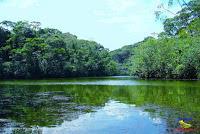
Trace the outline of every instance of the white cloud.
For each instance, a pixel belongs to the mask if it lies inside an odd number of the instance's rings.
[[[155,26],[156,24],[155,19],[156,21],[155,15],[154,13],[156,9],[160,2],[160,0],[152,0],[148,2],[144,0],[105,0],[106,2],[106,7],[103,9],[96,10],[94,13],[98,18],[98,22],[106,24],[111,25],[115,24],[124,29],[126,32],[134,34],[136,33],[139,35],[144,35],[150,34],[153,32],[159,32],[162,30],[157,28],[160,26]],[[149,25],[155,25],[153,26],[149,27],[151,26]],[[105,8],[107,9],[106,11]]]
[[[132,17],[128,16],[115,16],[113,17],[100,19],[99,22],[106,23],[106,24],[110,24],[123,23],[123,24],[128,23],[134,22],[134,19]]]
[[[38,0],[7,0],[7,2],[6,0],[4,4],[3,2],[3,6],[14,8],[20,8],[24,9],[29,8],[35,6],[39,5],[38,4]]]
[[[111,10],[115,12],[121,12],[126,10],[134,6],[135,5],[135,1],[133,0],[105,0],[106,3]]]
[[[162,119],[160,118],[154,118],[152,119],[153,123],[160,125],[158,124],[162,124]]]
[[[148,8],[146,8],[143,0],[105,0],[106,7],[103,9],[97,10],[93,12],[94,14],[95,15],[99,17],[98,23],[99,22],[100,22],[108,24],[115,24],[113,23],[120,24],[118,23],[128,24],[132,23],[132,24],[139,20],[140,22],[141,20],[141,19],[145,20],[148,16],[150,14],[149,10],[149,6]],[[152,10],[152,14],[154,13]],[[107,10],[104,9],[106,8]],[[142,18],[143,17],[144,17],[146,18]]]

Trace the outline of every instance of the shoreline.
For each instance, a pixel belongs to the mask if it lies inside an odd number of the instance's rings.
[[[86,76],[70,77],[52,77],[44,78],[46,77],[42,78],[2,78],[4,79],[0,78],[0,81],[8,81],[23,80],[52,80],[59,79],[57,80],[72,79],[90,79],[97,78],[95,79],[101,78],[99,79],[103,78],[101,79],[105,78],[103,79],[110,78],[128,78],[136,80],[147,80],[156,81],[156,80],[160,81],[158,80],[163,81],[199,81],[200,79],[181,79],[165,78],[140,78],[132,76],[124,75],[115,75],[117,76],[113,75],[115,76]]]

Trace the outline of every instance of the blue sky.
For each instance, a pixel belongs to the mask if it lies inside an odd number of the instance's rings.
[[[79,38],[84,39],[93,40],[112,50],[122,47],[122,46],[132,44],[142,40],[146,37],[150,35],[155,32],[157,33],[162,31],[163,27],[161,21],[156,21],[154,13],[157,7],[161,0],[0,0],[0,21],[7,20],[16,21],[23,20],[34,21],[38,21],[42,23],[42,27],[47,27],[59,29],[63,32],[69,32],[78,36]]]

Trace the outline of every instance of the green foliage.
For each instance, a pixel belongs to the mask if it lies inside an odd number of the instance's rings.
[[[141,78],[172,78],[191,79],[195,79],[200,78],[200,60],[199,62],[200,56],[200,52],[199,54],[200,46],[200,42],[199,38],[193,38],[195,37],[191,38],[188,38],[180,40],[181,39],[165,39],[159,40],[149,41],[139,47],[135,50],[135,56],[132,57],[133,62],[133,66],[131,67],[132,71],[132,75],[137,76]]]
[[[182,29],[184,29],[189,35],[194,36],[196,35],[199,30],[199,23],[198,25],[200,14],[200,4],[199,0],[192,0],[188,3],[189,4],[185,3],[183,8],[179,11],[175,17],[166,19],[164,23],[164,29],[167,34],[171,36],[177,36]],[[194,28],[195,27],[197,28]]]
[[[110,52],[113,60],[117,63],[117,70],[116,70],[118,75],[126,75],[130,74],[130,72],[129,68],[131,61],[130,63],[131,58],[134,54],[134,49],[141,43],[135,43],[137,44],[125,46],[121,48]]]
[[[131,56],[123,59],[123,61],[126,61],[126,68],[131,71],[131,75],[141,78],[151,78],[184,79],[200,79],[200,16],[199,18],[200,10],[200,2],[196,0],[192,0],[183,7],[174,18],[168,18],[164,23],[164,29],[165,31],[159,34],[157,39],[150,37],[147,38],[142,42],[131,50],[130,48],[128,52],[132,54]],[[123,47],[114,55],[120,55],[120,52],[124,52]],[[114,56],[114,60],[119,63],[121,62],[116,60]],[[122,66],[125,67],[124,63]]]
[[[93,41],[90,41],[77,39],[77,37],[69,33],[63,33],[56,29],[45,28],[43,29],[39,27],[41,23],[37,22],[30,22],[32,23],[21,21],[17,22],[3,21],[0,28],[0,70],[0,78],[33,78],[56,77],[62,77],[85,76],[91,76],[112,75],[116,70],[116,64],[112,60],[108,50],[99,44]]]
[[[142,78],[181,78],[196,79],[198,75],[200,62],[198,61],[199,57],[198,53],[200,45],[199,44],[199,38],[195,37],[189,38],[179,39],[173,38],[169,38],[149,40],[147,41],[136,49],[135,50],[135,56],[132,57],[133,59],[132,74]]]

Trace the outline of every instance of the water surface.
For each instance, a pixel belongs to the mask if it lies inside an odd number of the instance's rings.
[[[68,134],[134,134],[155,134],[178,133],[199,133],[199,129],[200,125],[199,121],[200,117],[200,81],[186,81],[142,80],[135,80],[130,77],[102,77],[100,78],[52,79],[46,80],[20,80],[0,81],[0,133],[4,133],[8,134],[13,133],[17,134],[30,133],[55,134],[53,133]],[[192,124],[192,131],[186,132],[179,129],[180,127],[177,121],[181,118],[189,118],[193,119],[188,122]]]

